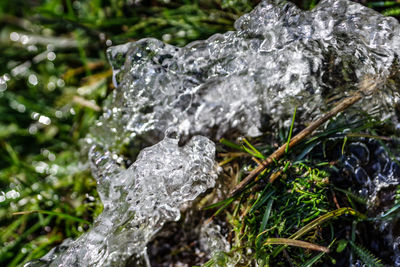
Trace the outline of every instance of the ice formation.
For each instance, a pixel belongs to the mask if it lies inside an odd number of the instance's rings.
[[[212,139],[236,133],[255,136],[271,125],[287,121],[298,105],[298,115],[304,120],[311,120],[339,99],[356,89],[357,84],[366,74],[386,80],[386,88],[381,88],[380,93],[354,107],[370,112],[376,110],[388,113],[388,107],[399,100],[398,91],[399,81],[390,77],[391,70],[398,64],[400,53],[400,25],[394,18],[385,17],[361,5],[345,0],[323,0],[313,11],[302,11],[293,4],[283,1],[263,1],[250,13],[237,20],[235,24],[236,31],[213,35],[207,40],[194,42],[182,48],[172,46],[155,39],[146,39],[111,48],[107,51],[114,71],[114,81],[117,87],[104,108],[104,113],[85,141],[91,147],[89,156],[98,182],[98,190],[104,205],[104,211],[97,219],[92,229],[75,241],[67,245],[65,252],[50,254],[35,263],[54,266],[122,266],[137,259],[143,260],[147,243],[166,221],[179,219],[179,207],[197,196],[213,185],[215,177],[213,170],[214,158],[214,144],[205,137],[195,137],[183,147],[179,147],[177,140],[168,136],[160,142],[165,131],[172,127],[187,140],[192,136],[200,134]],[[126,170],[120,170],[115,158],[126,143],[135,146],[143,143],[147,145],[158,144],[142,150],[135,163]]]
[[[387,148],[383,147],[375,140],[367,140],[367,139],[362,142],[355,142],[351,143],[347,146],[348,154],[343,160],[344,169],[350,174],[347,186],[352,185],[353,189],[358,187],[362,188],[359,193],[363,197],[370,200],[369,205],[373,208],[377,209],[379,206],[381,211],[385,206],[390,206],[393,199],[385,195],[385,190],[394,192],[395,191],[386,189],[394,188],[400,184],[400,167],[398,163],[400,159],[398,155],[393,155],[393,158],[388,155]]]
[[[400,235],[396,229],[398,229],[399,217],[394,216],[390,219],[380,219],[392,207],[398,203],[396,199],[396,190],[400,184],[400,165],[398,164],[400,157],[398,153],[389,156],[387,148],[383,146],[379,141],[367,138],[359,142],[350,142],[346,147],[346,152],[342,159],[343,163],[343,167],[340,174],[333,177],[335,185],[341,188],[347,188],[368,201],[368,215],[372,218],[377,218],[374,223],[375,231],[380,234],[379,242],[392,249],[382,250],[382,254],[387,261],[390,259],[396,267],[400,264],[400,249],[399,245],[400,239]],[[375,247],[378,241],[374,239]]]
[[[80,237],[75,241],[69,243],[62,253],[55,252],[35,262],[31,262],[28,266],[39,266],[43,265],[56,266],[124,266],[128,265],[141,266],[147,265],[146,250],[146,245],[158,230],[168,221],[174,221],[179,219],[181,206],[195,199],[198,195],[214,185],[216,177],[214,169],[215,146],[209,139],[199,136],[195,136],[183,147],[178,147],[178,140],[167,136],[160,142],[141,151],[135,163],[125,170],[119,169],[118,164],[110,157],[110,153],[95,147],[91,151],[93,172],[98,183],[99,194],[104,205],[104,209],[95,222],[91,230]]]
[[[359,4],[344,0],[327,0],[321,2],[313,11],[301,11],[293,3],[263,1],[250,13],[239,18],[235,23],[236,31],[213,35],[207,40],[194,42],[182,48],[172,46],[155,39],[146,39],[110,48],[108,53],[114,72],[114,82],[118,87],[111,99],[111,104],[104,108],[104,114],[92,136],[95,141],[113,149],[140,137],[150,144],[160,139],[165,129],[173,125],[184,135],[201,134],[215,139],[233,131],[254,137],[271,124],[289,119],[296,105],[303,119],[310,120],[328,108],[329,104],[349,93],[366,74],[382,78],[389,76],[390,69],[398,63],[400,52],[400,28],[397,20],[380,14]],[[398,101],[398,93],[382,88],[381,94],[355,107],[368,111],[385,106],[393,106],[393,101]]]

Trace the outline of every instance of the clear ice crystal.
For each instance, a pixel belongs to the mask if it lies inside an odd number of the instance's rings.
[[[209,223],[202,225],[200,232],[200,238],[199,242],[201,246],[203,251],[207,253],[211,256],[215,253],[222,252],[229,252],[230,248],[230,244],[220,232],[221,232],[221,227],[213,222],[209,222]]]
[[[54,266],[124,266],[129,263],[135,266],[146,264],[146,245],[167,221],[175,221],[179,219],[181,206],[193,200],[207,189],[214,186],[217,176],[215,170],[215,144],[205,137],[195,136],[183,147],[178,147],[178,140],[167,136],[160,142],[141,151],[135,163],[125,170],[120,169],[109,153],[95,146],[90,152],[92,169],[97,181],[101,199],[104,204],[104,210],[96,220],[92,229],[70,244],[68,248],[61,254],[42,258],[41,262]],[[31,266],[36,266],[34,261]]]
[[[346,0],[324,0],[313,11],[302,11],[293,4],[285,1],[264,1],[250,13],[237,20],[235,24],[236,31],[213,35],[207,40],[194,42],[182,48],[172,46],[155,39],[146,39],[110,48],[108,55],[114,71],[114,82],[118,88],[110,100],[100,121],[109,127],[94,127],[92,138],[103,145],[114,149],[133,140],[147,141],[151,144],[160,139],[165,129],[174,125],[184,137],[200,133],[213,139],[235,132],[251,136],[259,135],[265,128],[280,122],[289,123],[294,109],[298,105],[298,115],[308,121],[330,107],[332,103],[351,92],[366,74],[384,79],[399,59],[400,51],[400,24],[393,18],[385,17],[370,9]],[[393,106],[393,102],[399,100],[398,92],[382,88],[381,94],[355,107],[367,111]]]

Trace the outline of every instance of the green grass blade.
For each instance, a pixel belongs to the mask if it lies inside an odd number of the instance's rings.
[[[252,155],[259,158],[264,159],[265,159],[265,156],[260,152],[252,145],[251,144],[247,139],[243,138],[243,142],[248,146],[247,148],[244,144],[243,147],[246,151],[247,152]]]
[[[216,217],[219,214],[228,206],[234,201],[234,198],[229,198],[227,202],[214,213],[212,217]]]
[[[264,195],[258,199],[257,200],[250,210],[250,213],[254,212],[256,210],[264,204],[275,192],[276,191],[272,189],[272,190],[269,191]]]
[[[236,144],[224,138],[221,138],[219,142],[224,145],[231,148],[244,152],[246,152],[242,147],[242,146]]]
[[[300,266],[305,267],[310,267],[317,262],[318,262],[318,259],[319,261],[321,257],[327,253],[324,252],[322,252],[318,254],[306,262],[302,265]]]
[[[273,203],[273,199],[271,199],[268,203],[265,210],[262,222],[259,229],[259,233],[263,232],[264,231],[269,219]]]
[[[25,231],[16,239],[0,249],[0,261],[3,261],[6,256],[7,258],[7,252],[11,250],[18,245],[31,234],[33,233],[42,227],[48,225],[53,217],[54,216],[49,216],[42,222],[44,223],[38,222],[31,227],[29,229]]]
[[[299,231],[289,237],[289,239],[297,239],[301,237],[308,232],[314,228],[322,224],[328,220],[334,218],[336,218],[344,214],[350,214],[356,216],[360,218],[365,218],[365,215],[362,214],[351,208],[345,207],[327,213],[321,216],[300,229]],[[280,246],[273,251],[272,256],[275,257],[284,249],[284,246]]]
[[[288,153],[289,147],[289,145],[291,138],[293,130],[294,124],[297,108],[297,107],[296,105],[292,119],[291,125],[290,127],[289,134],[286,147],[285,152],[286,153]]]
[[[321,216],[308,224],[302,228],[290,237],[291,238],[295,239],[299,238],[305,234],[312,229],[322,224],[328,220],[334,218],[336,218],[342,215],[346,214],[350,214],[361,218],[365,218],[365,215],[364,215],[353,209],[351,208],[345,207],[327,213]]]

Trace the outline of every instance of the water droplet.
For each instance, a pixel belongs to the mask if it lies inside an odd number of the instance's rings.
[[[56,54],[55,53],[51,51],[51,53],[50,51],[47,55],[47,59],[51,61],[55,60],[56,56]]]
[[[56,112],[55,110],[55,115],[58,119],[61,118],[62,118],[63,114],[63,112],[59,110],[57,110]]]
[[[56,84],[55,83],[51,81],[51,83],[50,81],[47,85],[47,89],[50,91],[52,91],[56,88]]]
[[[167,42],[171,41],[172,37],[172,35],[170,34],[165,34],[162,36],[162,40],[165,42]]]
[[[79,10],[81,7],[81,3],[78,1],[73,1],[72,5],[74,9],[75,9]]]
[[[50,125],[51,121],[51,119],[49,117],[42,115],[41,114],[38,120],[39,123],[46,125]]]
[[[48,158],[50,161],[54,161],[56,158],[55,154],[51,153],[49,153]],[[54,166],[56,166],[55,164]]]
[[[29,37],[26,35],[22,35],[21,34],[20,39],[21,44],[25,45],[28,44],[29,40]]]
[[[17,107],[18,112],[22,113],[26,111],[26,107],[22,104],[18,104]]]
[[[38,84],[38,80],[36,75],[34,74],[30,74],[28,78],[28,81],[31,85],[36,86]]]
[[[19,197],[20,195],[20,193],[14,190],[9,190],[11,191],[8,191],[5,195],[7,199],[15,199]]]
[[[57,82],[57,86],[60,87],[64,87],[65,85],[65,83],[63,79],[58,79]]]
[[[18,33],[17,32],[14,32],[10,33],[10,40],[16,42],[18,41],[20,37]]]
[[[0,86],[0,92],[4,92],[7,88],[7,83],[1,83]]]
[[[27,49],[29,50],[27,51],[33,52],[37,52],[38,50],[37,46],[33,45],[29,45]]]
[[[176,35],[177,37],[181,37],[181,38],[186,36],[186,32],[182,30],[181,30],[177,32]]]
[[[36,125],[35,124],[31,124],[28,129],[28,132],[33,135],[37,133],[38,129]]]

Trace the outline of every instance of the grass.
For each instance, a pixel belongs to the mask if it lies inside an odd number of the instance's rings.
[[[339,266],[349,265],[348,258],[350,254],[370,266],[383,266],[381,262],[390,263],[389,257],[380,259],[370,251],[372,242],[367,237],[373,230],[372,221],[383,221],[398,218],[399,205],[396,201],[390,204],[382,214],[367,213],[367,201],[356,193],[341,187],[337,178],[342,175],[343,166],[347,153],[347,146],[352,143],[364,142],[368,139],[378,140],[396,155],[400,152],[399,148],[389,136],[395,134],[384,129],[394,129],[389,121],[382,121],[366,115],[360,117],[352,123],[348,123],[344,114],[331,120],[325,129],[292,149],[282,158],[258,177],[258,181],[247,187],[246,191],[235,197],[213,204],[210,208],[220,207],[213,216],[229,223],[230,234],[228,238],[232,246],[230,253],[217,253],[205,266],[218,266],[218,263],[241,259],[236,262],[237,266],[252,266],[257,263],[261,266],[310,266],[318,262],[330,265],[338,263],[338,259],[348,259]],[[238,171],[231,173],[231,182],[236,183],[259,164],[255,156],[270,154],[274,149],[273,143],[288,143],[284,136],[291,136],[293,126],[280,134],[276,132],[253,140],[244,140],[242,145],[222,139],[220,150],[220,164],[228,174],[233,168]],[[238,157],[235,154],[238,150],[247,152]],[[232,155],[233,159],[227,160]],[[297,126],[297,132],[301,126]],[[251,147],[246,149],[241,147]]]
[[[15,1],[0,1],[0,50],[0,178],[0,266],[18,266],[32,259],[41,257],[65,238],[76,238],[89,228],[94,218],[103,210],[96,191],[96,185],[81,153],[80,141],[99,116],[102,103],[114,89],[111,83],[111,71],[104,52],[109,46],[148,37],[155,37],[171,44],[181,46],[198,39],[204,39],[215,33],[233,29],[233,22],[242,14],[251,10],[257,0],[150,1],[136,6],[124,0],[94,1],[50,0],[44,1],[19,0]],[[269,234],[290,236],[292,230],[330,210],[330,202],[324,194],[332,189],[324,180],[329,175],[313,162],[303,160],[310,154],[305,152],[323,138],[317,136],[313,141],[305,145],[303,152],[296,155],[300,159],[295,162],[288,158],[278,163],[278,173],[291,183],[283,183],[282,179],[258,192],[251,192],[251,198],[245,199],[229,216],[223,208],[219,212],[228,216],[233,228],[239,231],[235,237],[237,249],[253,242],[257,243],[257,255],[267,255],[274,247],[262,245]],[[254,156],[267,155],[272,149],[270,145],[252,146],[253,140],[243,146],[241,152],[253,152]],[[371,2],[371,6],[392,15],[399,11],[399,3],[390,0],[392,4],[378,5],[382,2]],[[295,260],[301,261],[314,259],[309,255],[304,255],[303,250],[295,249],[300,253]],[[277,196],[283,189],[292,192],[283,198]],[[281,205],[292,208],[284,212],[276,209]],[[316,3],[303,1],[302,5],[308,8]],[[288,214],[301,209],[300,215],[292,216]],[[311,241],[323,241],[317,234]],[[301,197],[307,204],[296,202]],[[244,222],[237,219],[239,215],[244,216]],[[278,227],[272,226],[279,221]]]

